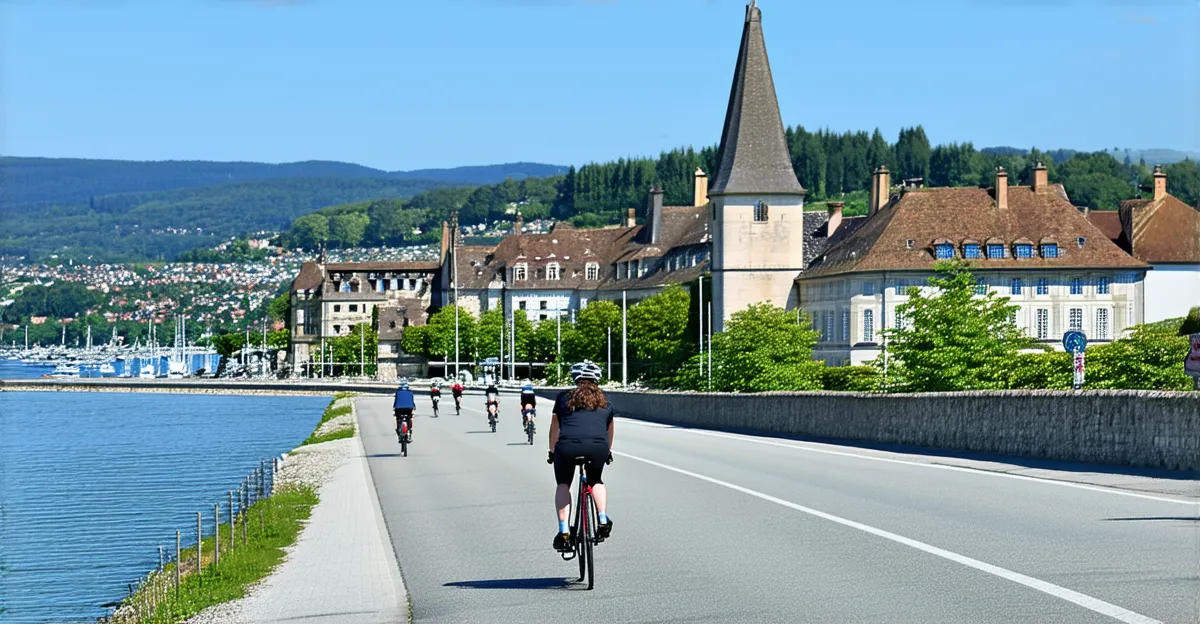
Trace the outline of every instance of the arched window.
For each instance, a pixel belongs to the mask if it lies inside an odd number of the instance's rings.
[[[768,221],[769,212],[767,203],[763,201],[759,201],[755,206],[754,211],[754,222],[764,222]]]
[[[560,265],[557,263],[549,263],[547,266],[547,279],[552,280],[560,280]]]
[[[599,263],[588,263],[586,266],[586,279],[590,281],[594,281],[599,279]]]

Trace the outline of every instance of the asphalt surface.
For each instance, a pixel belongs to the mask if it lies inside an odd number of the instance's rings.
[[[411,601],[414,622],[546,622],[570,620],[604,622],[1200,622],[1200,484],[1187,483],[1166,494],[1155,493],[1150,479],[1138,492],[1042,480],[912,461],[910,456],[820,444],[683,429],[617,419],[613,464],[605,470],[614,535],[595,549],[597,586],[591,592],[572,584],[578,565],[563,561],[550,547],[556,528],[551,467],[545,463],[550,406],[541,401],[535,445],[526,444],[515,397],[503,396],[498,432],[488,431],[481,395],[467,395],[462,416],[453,414],[453,400],[443,400],[441,417],[432,420],[427,402],[419,405],[409,457],[400,457],[388,398],[358,399],[360,428],[384,517]]]

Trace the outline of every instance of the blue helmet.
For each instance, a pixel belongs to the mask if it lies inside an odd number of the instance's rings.
[[[527,393],[531,393],[535,390],[534,389],[532,384],[527,383],[522,386],[522,392]]]
[[[409,383],[406,379],[402,379],[400,382],[399,388],[402,390],[409,390]]]

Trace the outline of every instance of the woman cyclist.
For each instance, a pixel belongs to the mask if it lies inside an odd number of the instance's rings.
[[[613,440],[615,412],[598,386],[601,375],[600,367],[589,360],[571,366],[570,374],[576,385],[574,389],[561,392],[556,399],[550,427],[550,459],[553,464],[556,481],[555,504],[558,516],[558,533],[554,536],[553,547],[560,551],[571,550],[571,538],[568,518],[571,504],[570,486],[574,475],[574,458],[585,457],[585,476],[591,487],[598,514],[597,536],[607,538],[611,533],[613,524],[606,514],[607,491],[602,479],[603,466],[611,460],[611,445]]]
[[[523,426],[526,424],[528,419],[532,414],[536,406],[536,395],[532,384],[523,384],[521,391],[520,401],[523,418]]]
[[[451,388],[453,398],[454,398],[457,413],[461,411],[461,400],[464,392],[464,388],[460,381],[456,379]]]

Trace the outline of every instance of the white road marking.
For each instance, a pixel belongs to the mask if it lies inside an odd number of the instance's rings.
[[[1157,620],[1128,610],[1096,598],[1035,578],[874,527],[807,507],[747,488],[693,472],[614,450],[613,454],[718,485],[807,514],[874,535],[969,567],[1019,584],[1129,624],[1163,624]]]
[[[978,475],[998,477],[1035,482],[1046,484],[1170,503],[1194,506],[1200,504],[1200,500],[1179,499],[1134,492],[1119,489],[1037,477],[974,468],[896,459],[842,451],[837,451],[796,444],[791,444],[750,436],[722,433],[687,427],[666,425],[633,419],[623,418],[621,419],[645,427],[681,430],[695,434],[792,449],[801,451],[891,463],[969,473]]]

